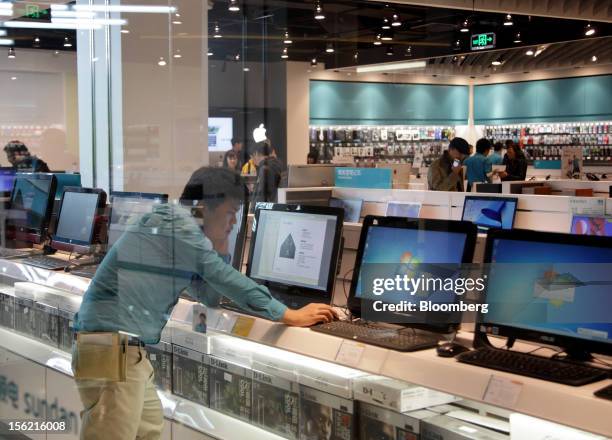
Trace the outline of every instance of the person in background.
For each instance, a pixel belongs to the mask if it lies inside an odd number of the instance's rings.
[[[106,255],[85,293],[79,310],[74,319],[76,339],[72,352],[72,369],[83,406],[80,438],[86,440],[160,439],[164,424],[163,409],[154,384],[154,372],[145,350],[145,345],[158,343],[161,333],[181,295],[186,295],[209,307],[218,307],[222,296],[229,298],[241,309],[264,318],[294,326],[307,326],[336,319],[337,315],[328,304],[310,304],[300,309],[291,309],[273,297],[267,287],[258,284],[228,264],[228,246],[230,233],[236,223],[236,215],[246,195],[243,180],[237,173],[225,168],[203,167],[194,172],[181,195],[180,204],[160,204],[138,218],[119,238]]]
[[[228,150],[225,154],[223,160],[223,167],[228,168],[234,169],[240,171],[243,165],[244,161],[243,143],[240,139],[233,138],[231,141],[232,145],[232,149]],[[237,160],[237,164],[235,168],[228,166],[228,156],[233,153]]]
[[[477,182],[486,182],[488,181],[492,171],[492,166],[489,160],[488,155],[491,149],[491,142],[483,137],[476,142],[476,153],[464,160],[464,164],[466,167],[466,176],[468,183],[467,191],[471,191],[472,185]]]
[[[232,150],[231,150],[225,153],[223,166],[232,170],[236,171],[240,171],[238,154]]]
[[[498,173],[502,181],[523,181],[526,177],[528,164],[525,156],[521,149],[516,144],[511,144],[508,148],[503,163],[507,169]]]
[[[267,140],[256,144],[252,157],[257,169],[257,181],[252,196],[252,207],[254,208],[258,202],[276,202],[278,189],[280,185],[282,170],[282,166],[279,160],[271,156],[272,152],[272,148],[269,141]]]
[[[493,153],[489,155],[489,160],[491,163],[491,165],[499,165],[503,164],[503,159],[502,152],[504,145],[500,142],[496,142],[493,147]]]
[[[311,151],[311,152],[308,153],[307,158],[307,164],[317,164],[318,160],[318,158],[317,154]]]
[[[13,140],[6,144],[4,148],[8,160],[15,169],[19,171],[42,172],[49,172],[50,170],[46,162],[34,155],[31,155],[28,149],[24,143],[17,140]]]
[[[443,152],[442,156],[433,162],[429,168],[428,175],[428,181],[429,189],[437,191],[463,191],[463,168],[461,164],[466,157],[470,154],[470,147],[467,141],[461,137],[457,137],[452,139],[447,150]]]
[[[251,146],[248,150],[249,156],[249,160],[242,166],[241,173],[244,176],[253,176],[257,174],[257,167],[253,158],[253,154],[254,146]]]

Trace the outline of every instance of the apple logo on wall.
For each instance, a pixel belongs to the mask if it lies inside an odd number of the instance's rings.
[[[258,127],[253,130],[253,138],[256,143],[264,141],[267,139],[266,130],[263,123],[261,123]]]

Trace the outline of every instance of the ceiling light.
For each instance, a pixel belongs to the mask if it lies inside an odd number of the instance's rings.
[[[397,14],[393,14],[392,19],[392,21],[391,26],[396,27],[398,27],[402,25],[401,20],[400,22],[399,15]]]
[[[16,76],[12,76],[10,79],[14,81],[15,80],[17,80],[17,77]]]
[[[180,20],[174,20],[173,19],[172,24],[177,25],[181,25],[182,23],[182,21]]]
[[[63,46],[66,47],[72,47],[72,44],[69,38],[69,37],[66,36],[64,39],[64,41]]]
[[[512,18],[511,14],[507,14],[503,23],[504,26],[512,26],[514,24]]]
[[[207,52],[207,56],[209,56],[209,57],[214,55],[213,51],[210,49],[208,49]]]
[[[290,56],[288,56],[288,51],[287,47],[284,47],[282,52],[281,57],[282,59],[286,59]]]
[[[355,51],[357,52],[355,52],[353,57],[355,61],[357,61],[359,57],[359,52]]]
[[[8,55],[7,55],[9,59],[15,59],[16,56],[15,49],[12,47],[8,49]]]
[[[466,18],[462,24],[461,29],[460,27],[460,32],[466,33],[469,32],[469,22],[467,18]]]
[[[320,2],[317,2],[315,8],[315,14],[314,16],[315,20],[324,20],[325,18],[324,12],[322,6]]]
[[[378,33],[375,40],[373,43],[373,44],[378,46],[382,44],[381,37],[380,33],[379,35]]]
[[[33,47],[35,48],[39,48],[40,46],[40,39],[39,37],[35,37],[33,41]]]
[[[514,38],[513,42],[516,44],[520,43],[522,42],[521,33],[522,32],[517,32]]]
[[[248,67],[244,67],[243,70],[243,72],[249,72],[250,70],[250,68]]]
[[[491,64],[494,66],[499,66],[503,64],[503,62],[501,58],[497,58],[499,59],[495,59]]]
[[[314,58],[312,58],[311,61],[311,65],[312,67],[316,67],[317,65],[317,61],[316,57]]]
[[[596,29],[589,23],[588,23],[585,28],[585,36],[591,36],[595,34],[596,33]]]
[[[167,63],[163,57],[160,57],[160,58],[157,64],[162,67],[167,65]]]
[[[240,8],[237,0],[230,0],[228,8],[228,10],[232,12],[236,12],[240,11]]]
[[[381,40],[386,41],[392,41],[393,39],[393,32],[391,31],[384,31],[381,36]]]
[[[423,68],[427,65],[425,61],[419,60],[421,61],[399,62],[387,63],[371,65],[367,66],[358,66],[356,69],[357,73],[380,72],[411,69]]]
[[[236,53],[234,56],[234,60],[236,61],[240,61],[241,57],[240,53]]]
[[[131,32],[127,29],[121,29],[121,31],[120,32],[124,34],[128,34]]]
[[[213,38],[222,38],[222,36],[220,32],[220,28],[218,24],[216,23],[214,27],[214,31]]]
[[[412,51],[411,46],[408,46],[408,48],[406,48],[406,55],[407,57],[411,57],[412,55]]]
[[[383,23],[381,27],[383,30],[387,30],[391,29],[391,25],[388,19],[388,18],[385,17],[383,20]]]
[[[394,50],[392,46],[388,46],[386,50],[386,55],[391,56],[395,55],[394,54]]]
[[[593,62],[597,62],[598,61],[598,57],[594,55],[591,57],[591,61]]]
[[[453,45],[454,50],[460,50],[461,48],[461,42],[460,40],[456,40]]]
[[[326,46],[325,52],[328,53],[334,53],[334,51],[335,51],[333,46],[332,43],[328,43]]]
[[[534,54],[534,50],[530,48],[531,49],[529,49],[524,53],[528,56],[533,56]]]
[[[286,31],[284,35],[284,38],[283,43],[286,44],[292,44],[292,41],[289,35],[288,31]]]
[[[182,54],[180,53],[180,49],[177,49],[175,55],[174,53],[173,58],[179,59],[182,58]]]

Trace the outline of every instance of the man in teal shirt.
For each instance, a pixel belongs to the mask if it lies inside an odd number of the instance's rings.
[[[151,213],[144,214],[131,225],[108,252],[84,296],[82,304],[75,318],[77,341],[73,349],[73,369],[83,404],[81,438],[89,439],[128,438],[158,439],[163,427],[163,413],[153,382],[153,370],[145,354],[144,345],[159,342],[161,332],[182,293],[208,306],[217,306],[224,295],[245,311],[289,325],[304,326],[329,321],[337,317],[329,305],[311,304],[299,310],[292,310],[272,297],[267,288],[254,282],[229,265],[229,235],[236,222],[236,214],[246,193],[241,177],[230,169],[216,168],[201,168],[194,173],[184,191],[181,200],[185,206],[165,204],[155,206]],[[127,348],[125,380],[112,380],[99,371],[117,371],[113,361],[97,343],[118,332],[133,334]],[[202,227],[198,224],[191,211],[200,213]],[[96,344],[81,342],[97,340]]]
[[[468,191],[470,191],[473,184],[477,182],[487,182],[492,171],[492,167],[491,163],[487,157],[491,149],[491,142],[483,137],[476,142],[476,153],[465,160],[464,163],[467,169]]]
[[[496,142],[493,147],[493,153],[488,156],[489,160],[490,161],[492,165],[502,165],[503,163],[503,157],[502,152],[504,145],[500,142]]]

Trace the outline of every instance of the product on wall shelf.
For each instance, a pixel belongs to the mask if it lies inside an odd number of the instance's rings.
[[[454,128],[446,126],[429,126],[407,125],[380,126],[367,125],[328,126],[310,126],[310,151],[318,155],[320,163],[341,163],[352,162],[367,166],[374,166],[377,162],[400,163],[413,163],[417,158],[422,166],[427,166],[440,155],[446,147],[448,142],[454,135]]]
[[[520,124],[485,126],[484,135],[495,142],[503,142],[510,139],[522,146],[530,160],[561,160],[563,147],[582,147],[582,155],[585,165],[612,165],[612,122],[608,121],[602,122],[548,123]]]

